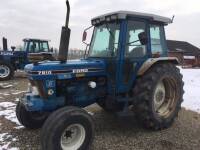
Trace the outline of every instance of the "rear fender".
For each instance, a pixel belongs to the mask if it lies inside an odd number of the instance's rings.
[[[140,68],[137,74],[137,76],[141,76],[154,65],[158,63],[167,62],[168,62],[178,65],[179,63],[178,59],[175,57],[162,57],[158,58],[150,58],[144,62],[142,66]]]

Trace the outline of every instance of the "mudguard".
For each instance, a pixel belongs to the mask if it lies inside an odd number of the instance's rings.
[[[177,64],[178,66],[179,62],[178,59],[175,57],[162,57],[158,58],[150,58],[146,60],[140,68],[137,74],[139,76],[143,75],[144,73],[154,65],[157,63],[164,62],[170,62],[174,64]]]

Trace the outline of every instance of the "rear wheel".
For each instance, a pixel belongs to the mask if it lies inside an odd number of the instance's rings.
[[[145,127],[155,129],[157,130],[169,127],[173,123],[175,118],[178,114],[178,113],[181,108],[181,104],[183,100],[183,87],[182,74],[181,76],[179,69],[174,65],[169,63],[163,64],[157,64],[150,69],[146,74],[139,78],[138,79],[135,86],[133,90],[133,92],[135,103],[134,110],[138,119]]]
[[[45,149],[52,150],[87,150],[89,147],[93,138],[94,128],[94,126],[93,121],[91,117],[85,110],[75,107],[71,107],[67,106],[58,110],[51,114],[47,120],[46,121],[42,129],[41,136],[42,149],[47,150]]]
[[[48,116],[48,113],[46,112],[33,112],[27,111],[24,105],[20,102],[19,101],[16,107],[16,115],[20,123],[27,128],[34,129],[36,129],[41,128]]]
[[[0,81],[8,80],[12,78],[14,74],[14,70],[12,66],[13,65],[11,65],[8,63],[0,62]]]

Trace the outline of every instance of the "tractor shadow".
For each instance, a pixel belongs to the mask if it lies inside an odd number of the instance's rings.
[[[130,134],[136,134],[139,132],[151,132],[151,131],[144,129],[139,123],[135,117],[134,113],[130,113],[126,115],[123,115],[123,116],[116,113],[110,113],[105,111],[98,106],[96,104],[95,108],[92,109],[95,126],[95,132],[99,133],[116,131],[119,134],[123,134],[127,132],[128,133],[133,132]]]

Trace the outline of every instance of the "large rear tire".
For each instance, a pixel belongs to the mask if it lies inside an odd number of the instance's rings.
[[[169,63],[160,63],[162,64],[157,64],[148,70],[144,75],[137,79],[135,86],[133,89],[134,100],[135,104],[133,109],[134,109],[136,116],[140,122],[144,127],[153,129],[157,130],[166,128],[171,126],[178,113],[181,108],[181,104],[183,101],[183,86],[184,84],[182,80],[182,76],[179,69],[173,64]]]
[[[49,113],[45,112],[33,112],[27,111],[24,105],[20,102],[19,101],[16,107],[16,115],[19,122],[25,127],[31,129],[36,129],[41,128],[47,118]]]
[[[4,62],[0,62],[0,81],[11,80],[9,79],[13,78],[14,74],[14,69],[12,65],[8,63]]]
[[[46,121],[42,129],[41,136],[41,140],[42,150],[88,150],[89,147],[93,138],[94,128],[94,124],[92,118],[85,110],[75,107],[71,107],[67,106],[67,107],[62,108],[52,113]]]

